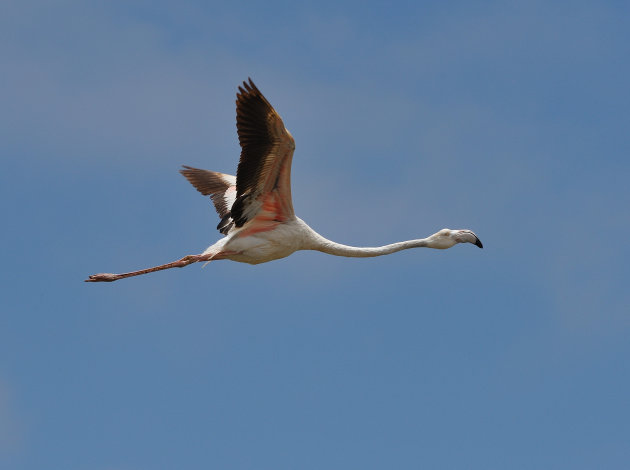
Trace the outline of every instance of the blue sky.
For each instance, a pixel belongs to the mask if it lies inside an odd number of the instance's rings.
[[[182,469],[418,469],[622,469],[630,459],[630,351],[629,234],[630,12],[626,2],[424,2],[263,2],[49,2],[5,0],[0,8],[0,108],[3,312],[0,316],[0,467],[21,470],[48,468],[103,470]],[[417,249],[375,259],[347,259],[306,252],[260,266],[220,262],[105,284],[82,283],[87,274],[143,268],[202,251],[219,237],[213,208],[177,172],[181,163],[233,174],[239,154],[233,115],[236,86],[250,75],[279,112],[297,141],[292,177],[295,212],[324,236],[349,245],[376,245],[426,236],[444,227],[474,229],[486,247],[458,246],[446,251]]]

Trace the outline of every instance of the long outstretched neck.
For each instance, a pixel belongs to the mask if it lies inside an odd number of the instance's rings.
[[[394,253],[406,249],[422,247],[430,247],[430,243],[428,239],[420,239],[404,241],[399,242],[378,247],[357,247],[340,244],[327,239],[318,235],[316,241],[311,249],[338,256],[351,257],[374,257]]]

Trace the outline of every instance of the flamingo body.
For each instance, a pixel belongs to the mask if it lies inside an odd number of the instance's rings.
[[[301,219],[295,217],[290,220],[280,223],[265,225],[261,228],[255,225],[234,230],[226,237],[218,241],[206,249],[202,255],[211,255],[213,259],[224,259],[251,264],[258,264],[286,257],[299,250],[310,249],[316,245],[316,233]]]

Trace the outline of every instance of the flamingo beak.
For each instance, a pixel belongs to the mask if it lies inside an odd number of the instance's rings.
[[[480,248],[483,248],[483,245],[481,241],[476,237],[475,236],[476,240],[474,244]]]

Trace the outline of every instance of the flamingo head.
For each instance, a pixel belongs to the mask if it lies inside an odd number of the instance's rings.
[[[454,230],[445,228],[430,237],[429,240],[428,246],[439,249],[447,249],[459,243],[470,243],[475,245],[480,248],[483,248],[483,245],[475,233],[468,229]]]

